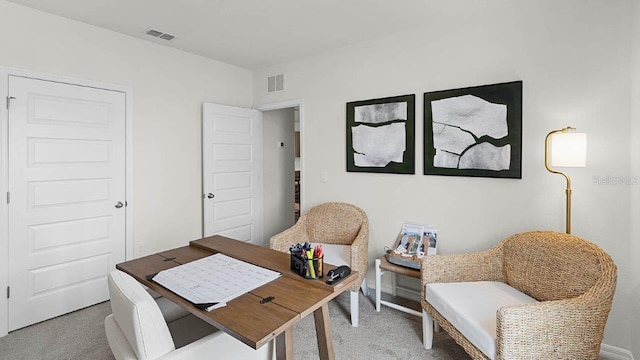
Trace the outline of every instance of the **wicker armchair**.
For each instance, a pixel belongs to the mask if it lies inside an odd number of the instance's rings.
[[[598,359],[599,352],[616,285],[616,267],[610,256],[594,244],[573,235],[548,231],[534,231],[513,235],[489,250],[471,254],[425,256],[422,263],[422,301],[425,348],[431,348],[426,333],[432,334],[430,316],[474,359],[491,359],[475,346],[431,305],[425,295],[425,285],[432,283],[444,282],[448,283],[459,282],[494,281],[503,282],[539,301],[535,303],[501,307],[496,314],[496,359]]]
[[[350,258],[346,263],[354,270],[358,272],[358,278],[356,282],[351,288],[351,318],[353,326],[358,326],[358,291],[361,286],[366,293],[366,285],[364,281],[368,265],[368,240],[369,230],[368,219],[365,212],[356,206],[344,203],[330,202],[313,207],[302,215],[294,226],[270,238],[270,247],[286,253],[291,245],[305,242],[338,245],[350,245]],[[331,254],[326,253],[325,262],[336,265],[340,265],[339,261],[331,258]]]

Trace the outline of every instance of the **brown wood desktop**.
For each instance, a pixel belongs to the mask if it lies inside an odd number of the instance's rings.
[[[290,270],[290,255],[285,253],[217,235],[192,241],[186,246],[158,253],[118,264],[117,269],[126,272],[151,289],[186,309],[190,312],[248,345],[256,349],[275,338],[277,359],[293,359],[293,325],[313,312],[315,322],[318,346],[320,359],[335,359],[329,321],[328,302],[349,288],[357,278],[357,272],[353,271],[347,278],[332,286],[325,284],[326,277],[315,280],[304,278]],[[252,264],[276,271],[283,275],[279,278],[228,302],[226,306],[208,312],[197,308],[191,303],[154,282],[146,279],[148,275],[205,257],[217,253],[221,253]],[[324,269],[325,274],[336,266],[325,264]]]

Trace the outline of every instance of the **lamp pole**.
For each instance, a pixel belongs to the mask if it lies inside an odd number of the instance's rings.
[[[569,234],[571,233],[571,198],[572,192],[571,183],[571,179],[568,174],[551,168],[549,157],[549,143],[550,137],[554,134],[559,133],[563,133],[574,132],[576,129],[572,127],[567,127],[562,129],[552,131],[548,133],[545,139],[545,166],[548,171],[552,173],[559,174],[564,176],[566,180],[566,191],[565,189],[566,197],[566,233]]]

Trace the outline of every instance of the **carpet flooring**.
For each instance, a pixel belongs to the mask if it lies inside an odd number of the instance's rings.
[[[336,359],[396,360],[466,360],[471,358],[444,332],[435,333],[432,350],[425,350],[422,346],[421,318],[383,306],[379,313],[375,311],[373,301],[361,294],[360,299],[360,325],[356,328],[351,327],[349,315],[349,293],[344,293],[329,304],[330,320]],[[104,330],[104,319],[111,311],[109,302],[105,302],[62,316],[14,331],[0,340],[0,360],[110,360],[114,359],[107,342]],[[318,353],[313,316],[308,316],[294,325],[294,359],[299,360],[318,360]]]

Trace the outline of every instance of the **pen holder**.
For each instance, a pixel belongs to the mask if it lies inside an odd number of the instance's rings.
[[[316,257],[310,258],[302,257],[299,255],[295,255],[293,254],[290,256],[291,260],[291,270],[303,277],[310,279],[315,279],[323,277],[323,257],[318,258]]]

